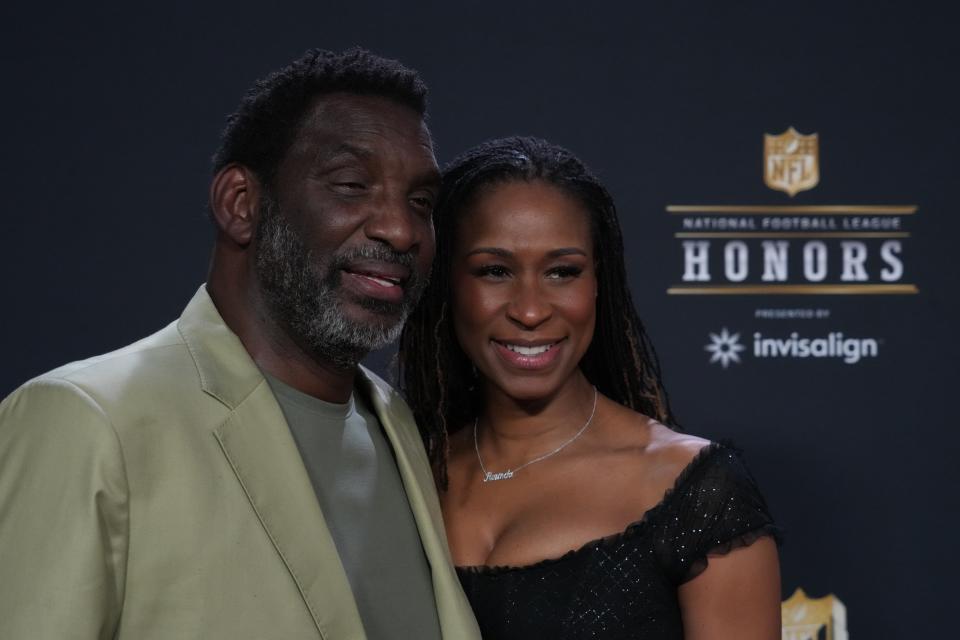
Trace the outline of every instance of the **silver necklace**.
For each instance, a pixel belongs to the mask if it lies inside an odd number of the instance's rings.
[[[555,455],[579,438],[591,424],[594,417],[597,405],[598,393],[596,387],[594,387],[594,396],[593,407],[587,420],[577,433],[553,450],[530,460],[517,467],[500,472],[491,472],[486,469],[479,451],[477,434],[479,417],[474,420],[473,431],[475,450],[479,464],[484,475],[483,482],[487,482],[503,480],[513,478],[516,473],[526,467],[535,463],[542,461]]]

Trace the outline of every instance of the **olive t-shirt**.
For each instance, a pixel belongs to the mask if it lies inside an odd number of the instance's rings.
[[[350,584],[367,636],[371,640],[405,638],[429,640],[441,638],[430,570],[390,445],[377,418],[354,393],[346,404],[329,403],[303,393],[268,375],[267,379],[283,412],[303,460]]]

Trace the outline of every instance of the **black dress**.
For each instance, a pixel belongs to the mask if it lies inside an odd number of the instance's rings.
[[[587,544],[560,557],[521,567],[459,567],[457,573],[474,610],[485,640],[576,639],[584,638],[613,640],[641,638],[645,640],[683,639],[683,628],[676,589],[706,569],[708,554],[724,554],[737,547],[749,545],[762,536],[772,535],[779,541],[779,532],[753,479],[734,447],[713,443],[704,448],[684,470],[662,500],[622,532]]]

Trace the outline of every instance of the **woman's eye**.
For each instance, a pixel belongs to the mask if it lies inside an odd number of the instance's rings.
[[[348,181],[346,182],[339,182],[335,183],[335,186],[346,190],[361,190],[365,189],[365,184],[358,182]]]
[[[551,269],[546,276],[552,279],[564,279],[575,278],[582,274],[583,270],[582,268],[573,266],[562,266]]]
[[[506,277],[509,275],[509,271],[503,265],[485,265],[478,268],[476,272],[478,276],[494,279],[501,279]]]

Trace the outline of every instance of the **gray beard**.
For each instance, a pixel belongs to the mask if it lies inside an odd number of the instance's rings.
[[[352,369],[370,351],[384,346],[398,339],[404,323],[427,283],[427,279],[417,275],[414,254],[397,252],[382,243],[374,242],[318,259],[308,248],[272,199],[267,197],[261,206],[256,237],[255,273],[273,320],[288,332],[293,340],[318,360],[330,364],[339,369]],[[404,298],[399,304],[368,298],[357,299],[357,304],[379,318],[364,322],[351,320],[344,311],[341,286],[342,267],[360,258],[396,263],[409,267],[411,275],[405,285]]]

